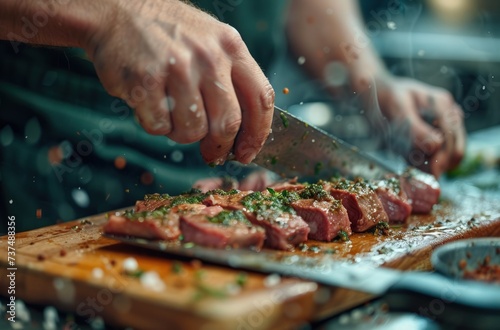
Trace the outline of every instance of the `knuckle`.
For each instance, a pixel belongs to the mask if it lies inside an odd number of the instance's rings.
[[[170,137],[175,141],[182,144],[188,144],[192,143],[197,142],[203,139],[207,134],[208,133],[206,128],[200,128],[202,129],[190,130],[185,130],[181,131],[175,130],[176,131],[172,133],[168,136]]]
[[[222,29],[222,36],[221,40],[222,46],[225,51],[230,54],[239,54],[244,51],[247,51],[247,47],[240,34],[236,29],[230,26],[225,24]]]
[[[223,130],[223,134],[226,136],[230,136],[231,137],[236,136],[240,128],[241,124],[242,121],[241,116],[235,116],[228,119],[224,122]]]
[[[264,110],[267,111],[272,111],[274,106],[275,98],[275,92],[273,88],[269,82],[267,81],[259,95],[260,104],[259,107]]]
[[[175,56],[175,64],[169,66],[169,72],[174,76],[176,80],[180,80],[182,82],[187,82],[190,80],[190,76],[189,72],[191,67],[191,54],[181,53]]]

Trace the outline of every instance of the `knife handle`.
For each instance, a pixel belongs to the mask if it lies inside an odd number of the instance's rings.
[[[482,283],[480,282],[449,278],[443,276],[436,273],[405,273],[394,285],[389,288],[383,298],[388,303],[390,310],[397,311],[412,312],[436,321],[454,328],[487,329],[499,329],[500,321],[500,285]]]

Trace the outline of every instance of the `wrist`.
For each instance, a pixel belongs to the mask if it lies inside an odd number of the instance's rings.
[[[108,2],[75,0],[44,1],[30,0],[23,1],[13,0],[2,0],[2,11],[0,14],[0,39],[23,42],[23,43],[53,46],[59,46],[82,47],[87,39],[91,36],[103,20]]]

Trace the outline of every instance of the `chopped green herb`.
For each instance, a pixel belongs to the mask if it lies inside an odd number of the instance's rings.
[[[207,217],[208,221],[209,221],[215,224],[219,224],[225,226],[229,226],[235,221],[243,223],[249,226],[251,225],[251,224],[245,216],[243,212],[240,210],[235,210],[231,211],[227,210],[225,210],[212,217]]]
[[[343,230],[340,230],[338,234],[339,239],[345,242],[350,241],[350,240],[349,236],[347,232]]]
[[[197,301],[207,297],[219,298],[220,299],[225,298],[227,297],[227,293],[225,290],[216,288],[212,288],[206,285],[201,283],[197,283],[196,286],[196,291],[194,295],[193,300]]]
[[[180,262],[176,261],[172,264],[172,271],[173,273],[178,274],[182,272],[183,270],[182,264]]]
[[[274,165],[276,164],[278,160],[277,156],[272,156],[270,162],[273,166]]]
[[[137,269],[137,270],[130,272],[125,272],[125,276],[126,275],[130,277],[136,278],[140,278],[145,272],[145,271],[141,269]]]
[[[284,127],[287,128],[288,128],[289,124],[289,121],[285,114],[282,111],[280,114],[280,117],[282,121]]]
[[[319,162],[315,164],[314,170],[314,174],[317,175],[319,174],[323,167],[323,163],[321,162]]]
[[[336,252],[337,251],[333,248],[328,248],[322,251],[326,254],[335,254]]]
[[[312,245],[314,246],[310,246],[309,249],[311,252],[318,253],[321,251],[321,247],[316,245]]]
[[[313,183],[315,184],[307,184],[303,190],[299,193],[299,196],[304,199],[311,199],[322,200],[329,197],[330,196],[324,189],[323,185],[318,183]]]
[[[244,272],[240,272],[236,277],[236,284],[240,286],[241,287],[245,286],[248,281],[248,274]]]
[[[390,227],[388,223],[383,221],[379,222],[379,224],[378,222],[373,231],[375,235],[388,235],[390,232]]]
[[[189,243],[186,243],[182,246],[187,249],[192,248],[196,245],[192,242],[187,242]]]
[[[87,219],[84,219],[80,221],[80,224],[85,225],[92,225],[92,222],[91,221]]]

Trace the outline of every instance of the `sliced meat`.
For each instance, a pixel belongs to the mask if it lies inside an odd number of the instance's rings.
[[[250,192],[246,191],[233,194],[210,194],[203,202],[208,205],[219,205],[226,209],[237,210],[242,210],[250,222],[255,225],[264,228],[266,235],[265,244],[267,247],[285,250],[290,250],[295,246],[306,241],[309,232],[309,228],[302,218],[296,214],[292,208],[277,197],[260,192]]]
[[[121,214],[116,214],[110,215],[108,221],[103,227],[104,232],[109,234],[138,237],[149,239],[170,240],[177,239],[181,233],[179,227],[179,218],[181,214],[194,214],[206,212],[207,206],[200,204],[183,204],[168,210],[138,212],[125,212]],[[219,213],[223,208],[218,208]]]
[[[277,182],[269,186],[269,187],[278,192],[285,190],[290,191],[299,191],[304,189],[306,185],[301,183],[297,183],[297,178],[293,178],[293,179],[282,181]]]
[[[182,215],[180,219],[180,227],[185,242],[192,242],[199,245],[217,248],[224,248],[228,247],[235,248],[253,248],[257,250],[261,249],[263,245],[265,237],[265,233],[262,228],[252,225],[245,216],[242,211],[230,211],[224,210],[212,215],[198,214],[192,214]],[[221,208],[216,205],[209,208]]]
[[[202,203],[209,206],[218,205],[226,209],[233,210],[239,210],[243,209],[243,205],[241,204],[241,200],[246,196],[254,192],[252,191],[240,191],[237,190],[225,193],[219,191],[211,191],[207,193]]]
[[[296,212],[308,225],[310,229],[308,236],[309,239],[324,241],[332,241],[342,231],[349,235],[351,234],[351,230],[350,223],[347,211],[340,202],[332,197],[330,201],[324,200],[320,201],[313,199],[300,199],[291,204]]]
[[[325,191],[322,184],[298,184],[295,179],[280,183],[273,186],[273,190],[283,191],[285,190],[292,194],[295,193],[295,197],[296,201],[292,202],[291,205],[299,216],[309,225],[310,230],[308,238],[323,241],[331,241],[341,233],[348,236],[352,233],[347,212],[340,201],[333,198],[329,192]]]
[[[192,190],[183,194],[176,196],[171,196],[167,194],[152,194],[146,195],[142,201],[137,201],[135,207],[135,212],[155,211],[160,208],[170,208],[178,205],[185,204],[201,204],[201,201],[205,198],[206,194],[197,189],[192,189]]]
[[[144,212],[153,211],[161,207],[168,206],[171,204],[172,197],[166,194],[152,194],[150,195],[146,195],[143,200],[136,201],[135,208],[135,212],[139,213],[140,212]]]
[[[423,214],[430,213],[432,210],[434,205],[438,203],[440,195],[440,186],[436,179],[431,175],[412,168],[410,168],[400,176],[401,186],[407,196],[412,206],[412,213],[419,214]]]
[[[352,181],[344,179],[338,179],[328,182],[324,182],[324,186],[325,190],[329,191],[334,198],[341,200],[343,205],[347,210],[351,226],[352,232],[363,232],[373,227],[380,222],[388,222],[388,217],[381,202],[374,191],[369,186],[367,183],[360,181]]]
[[[412,212],[412,207],[404,191],[401,186],[400,180],[396,178],[391,178],[389,179],[370,182],[370,184],[380,200],[387,215],[388,215],[389,223],[401,223],[405,221]]]

